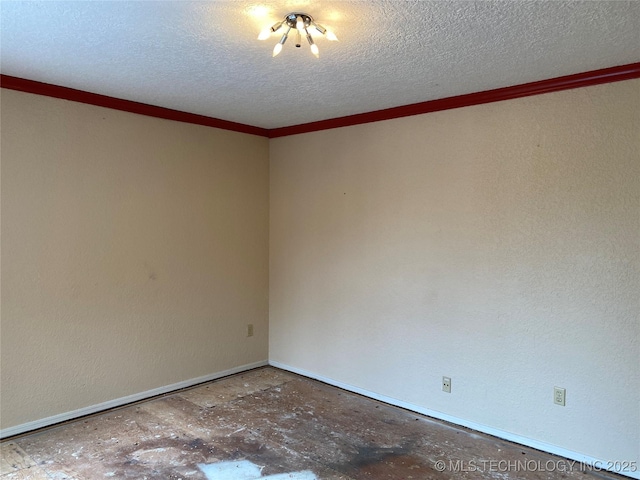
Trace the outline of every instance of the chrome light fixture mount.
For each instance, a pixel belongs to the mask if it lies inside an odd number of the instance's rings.
[[[310,31],[315,30],[330,40],[336,41],[337,37],[334,34],[315,22],[312,16],[305,13],[297,12],[293,12],[286,15],[282,21],[276,23],[270,27],[263,30],[258,37],[259,40],[265,40],[270,37],[272,33],[275,33],[284,27],[287,29],[273,49],[273,58],[280,53],[292,30],[296,36],[296,47],[301,48],[303,34],[310,46],[311,52],[317,57],[319,57],[319,50],[313,39]]]

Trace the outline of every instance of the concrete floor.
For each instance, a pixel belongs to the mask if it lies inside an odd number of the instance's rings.
[[[624,478],[595,472],[581,472],[579,464],[418,415],[337,389],[311,380],[268,367],[208,383],[201,386],[2,442],[0,479],[123,479],[276,480],[355,479],[568,479]]]

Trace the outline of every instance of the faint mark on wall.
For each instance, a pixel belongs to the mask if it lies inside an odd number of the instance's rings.
[[[155,268],[150,265],[146,262],[144,262],[144,266],[146,271],[147,271],[148,279],[152,281],[156,280],[158,276],[155,270]]]

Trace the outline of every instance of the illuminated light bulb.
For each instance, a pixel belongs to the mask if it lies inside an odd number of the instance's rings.
[[[326,38],[331,41],[338,41],[338,39],[336,35],[331,31],[327,30],[326,33]]]
[[[269,38],[272,32],[272,28],[268,27],[261,31],[258,37],[258,40],[265,40]]]
[[[273,57],[277,56],[281,51],[283,46],[286,41],[288,37],[289,31],[290,33],[291,28],[289,28],[286,33],[284,33],[279,42],[275,45],[272,56]]]
[[[319,58],[319,48],[315,43],[312,35],[317,36],[317,31],[331,41],[337,41],[338,39],[336,35],[321,25],[317,24],[311,16],[304,13],[290,13],[285,16],[283,20],[272,25],[271,27],[263,29],[258,36],[258,40],[266,40],[274,33],[282,28],[282,26],[288,27],[278,42],[273,49],[272,56],[275,57],[280,54],[286,41],[292,29],[295,31],[296,35],[295,43],[296,47],[300,47],[301,43],[302,35],[306,36],[312,53],[315,57]]]
[[[306,37],[310,45],[311,51],[316,57],[319,57],[319,50],[317,46],[314,42],[313,39],[307,30],[305,30],[306,32]]]

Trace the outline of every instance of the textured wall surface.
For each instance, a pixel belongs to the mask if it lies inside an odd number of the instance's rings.
[[[1,333],[2,427],[5,428],[155,388],[267,359],[268,283],[268,146],[265,138],[151,118],[39,96],[2,90],[2,105],[2,276]],[[255,336],[246,338],[246,323],[255,324]]]
[[[640,134],[640,80],[630,81],[271,140],[270,287],[270,360],[340,382],[460,418],[601,459],[640,462]],[[551,395],[555,385],[567,388],[566,407],[554,406]],[[441,392],[441,376],[452,377],[452,394]]]

